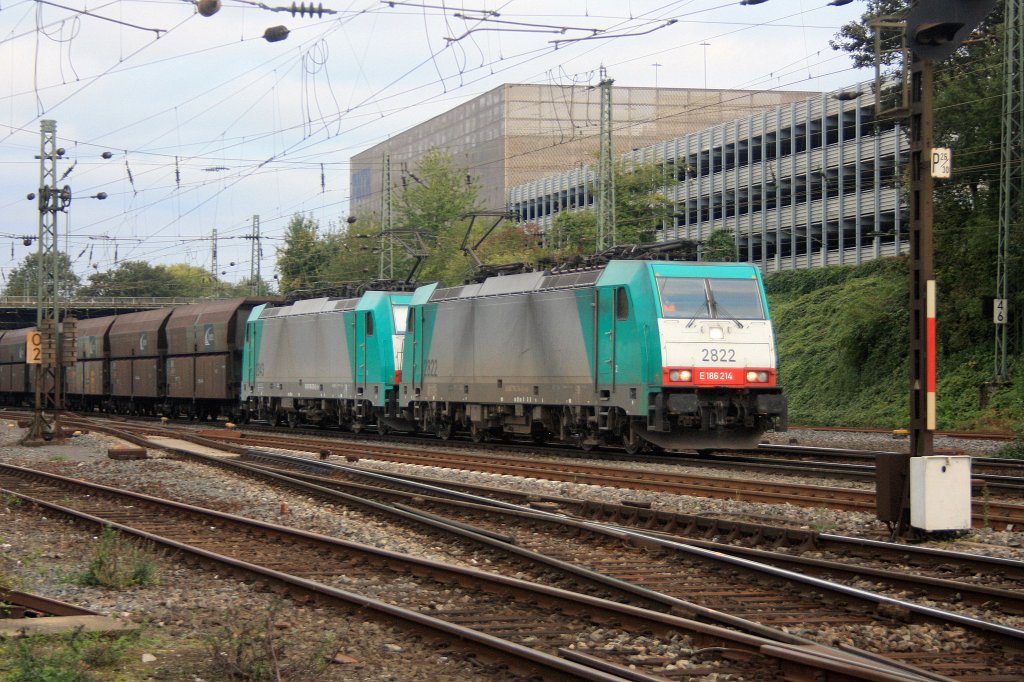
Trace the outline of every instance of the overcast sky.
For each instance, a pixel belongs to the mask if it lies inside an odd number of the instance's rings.
[[[59,145],[67,150],[58,173],[76,164],[67,179],[75,198],[59,229],[69,234],[67,250],[79,275],[106,270],[124,259],[211,267],[211,230],[218,229],[219,268],[225,281],[239,281],[249,275],[251,216],[259,214],[264,238],[263,277],[272,277],[275,249],[292,214],[303,211],[327,227],[347,217],[349,156],[505,82],[594,84],[601,64],[620,86],[704,87],[778,89],[828,91],[868,79],[872,73],[852,70],[847,55],[831,51],[827,42],[843,24],[863,14],[864,1],[833,8],[824,0],[770,0],[754,7],[712,0],[653,1],[547,0],[384,2],[373,0],[329,0],[323,7],[337,13],[302,17],[230,0],[212,17],[200,16],[192,3],[181,0],[60,0],[56,5],[34,0],[0,0],[0,254],[4,276],[36,248],[22,244],[22,236],[38,234],[38,210],[25,196],[39,186],[40,119],[56,120]],[[285,41],[266,42],[264,30],[285,25],[291,32]],[[110,195],[106,202],[88,198],[101,191]]]

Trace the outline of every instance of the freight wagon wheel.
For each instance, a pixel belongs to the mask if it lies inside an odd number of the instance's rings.
[[[453,434],[453,424],[449,421],[437,423],[436,435],[438,438],[445,441],[450,440]]]
[[[287,413],[287,421],[288,427],[294,429],[298,427],[300,419],[299,413],[293,411]]]
[[[382,419],[378,419],[376,427],[378,434],[382,436],[386,436],[391,433],[391,429]]]

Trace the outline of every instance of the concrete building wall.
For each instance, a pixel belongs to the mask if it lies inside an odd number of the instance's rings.
[[[392,187],[400,189],[405,171],[414,171],[417,158],[432,147],[450,151],[457,166],[466,168],[478,184],[481,207],[488,209],[503,209],[509,188],[572,168],[587,165],[596,158],[600,120],[600,93],[596,87],[541,84],[505,84],[397,135],[352,157],[350,202],[352,215],[380,214],[386,152],[390,157]],[[612,115],[616,148],[620,150],[639,148],[787,103],[802,100],[811,93],[719,90],[613,87]]]
[[[906,156],[906,140],[897,123],[875,127],[873,119],[874,99],[867,93],[852,101],[841,101],[825,93],[817,95],[633,150],[623,156],[627,159],[664,165],[676,180],[663,190],[674,203],[674,221],[659,230],[658,240],[681,238],[703,240],[714,230],[727,229],[733,234],[741,260],[760,263],[765,271],[836,264],[849,264],[906,251],[905,210],[901,197],[899,169]],[[544,231],[560,211],[593,210],[595,167],[586,165],[513,187],[508,194],[508,207],[524,223],[535,223]]]

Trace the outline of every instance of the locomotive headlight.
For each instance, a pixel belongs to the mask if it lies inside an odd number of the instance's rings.
[[[758,378],[758,373],[754,371],[748,371],[746,375],[746,380],[749,382],[756,382]]]
[[[669,372],[669,379],[673,382],[680,382],[678,381],[687,382],[692,380],[692,374],[690,370],[680,370],[676,369]]]
[[[724,330],[720,327],[711,327],[709,330],[710,338],[714,340],[719,340],[724,338]]]
[[[768,373],[763,371],[760,372],[756,371],[748,371],[746,375],[746,380],[751,383],[767,383],[768,379]]]

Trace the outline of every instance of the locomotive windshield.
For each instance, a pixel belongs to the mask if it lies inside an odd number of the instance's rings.
[[[681,319],[748,319],[761,320],[766,318],[757,281],[753,279],[698,278],[672,278],[665,277],[657,279],[663,317]]]
[[[408,310],[408,305],[397,305],[393,304],[392,308],[395,330],[395,334],[404,334],[406,331],[406,326]]]

